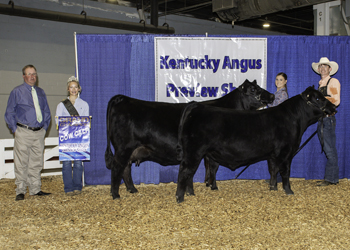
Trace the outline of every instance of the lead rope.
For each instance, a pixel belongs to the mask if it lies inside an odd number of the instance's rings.
[[[293,157],[308,143],[317,132],[317,130],[302,144],[294,154]],[[236,179],[251,165],[247,165],[238,175],[236,175],[235,179]],[[322,147],[323,149],[323,144]]]

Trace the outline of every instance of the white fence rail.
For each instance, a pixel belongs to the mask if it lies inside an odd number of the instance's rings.
[[[51,137],[45,139],[44,162],[44,166],[42,172],[42,176],[55,175],[60,175],[62,171],[62,166],[58,158],[59,154],[58,145],[58,137]],[[0,139],[0,179],[4,178],[8,178],[12,179],[15,178],[14,172],[13,153],[14,139]]]

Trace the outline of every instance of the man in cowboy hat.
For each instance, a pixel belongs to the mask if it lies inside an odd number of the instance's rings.
[[[328,115],[322,119],[324,120],[318,122],[318,128],[317,128],[319,140],[324,143],[323,149],[326,155],[327,159],[324,181],[318,183],[318,186],[322,186],[335,185],[339,182],[339,173],[338,158],[336,146],[336,137],[335,133],[336,119],[334,115]],[[321,76],[321,80],[319,82],[319,91],[332,103],[337,106],[340,104],[340,82],[335,78],[330,77],[335,74],[338,70],[338,65],[335,61],[331,61],[326,57],[322,57],[319,62],[312,63],[312,67],[315,72]]]

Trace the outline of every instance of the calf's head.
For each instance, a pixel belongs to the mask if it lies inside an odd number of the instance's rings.
[[[260,87],[255,80],[252,82],[248,81],[250,80],[244,80],[246,81],[237,88],[243,93],[251,98],[255,99],[256,106],[252,106],[251,109],[257,109],[268,104],[273,102],[275,98],[274,94],[271,93]]]
[[[329,115],[335,114],[337,112],[336,107],[336,106],[323,96],[324,95],[313,87],[308,87],[301,95],[303,99],[307,102],[307,104],[322,111],[324,114]]]

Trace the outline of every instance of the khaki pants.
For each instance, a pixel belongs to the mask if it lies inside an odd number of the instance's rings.
[[[26,128],[17,127],[15,134],[14,151],[14,171],[16,179],[15,183],[17,187],[16,190],[16,195],[21,194],[25,194],[28,186],[29,190],[29,194],[33,195],[41,191],[41,171],[43,167],[43,153],[45,144],[44,140],[46,131],[42,129],[38,131],[33,131]]]

